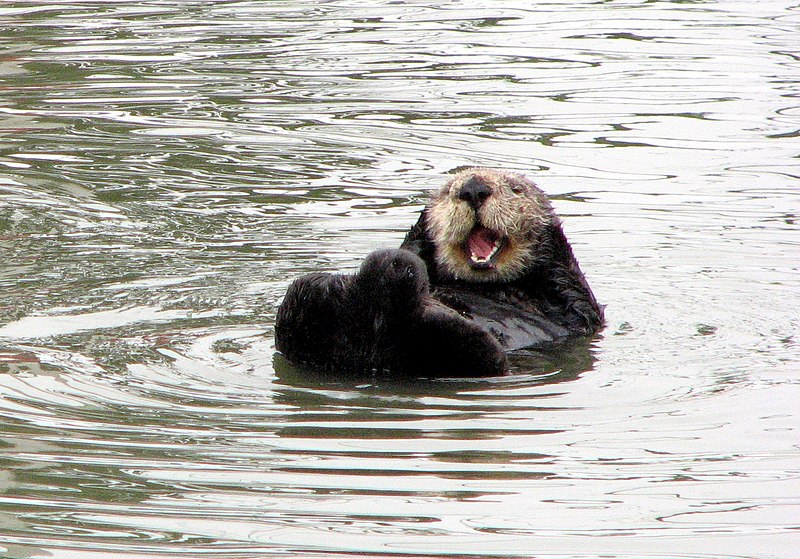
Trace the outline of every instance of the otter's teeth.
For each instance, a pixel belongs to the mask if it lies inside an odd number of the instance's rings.
[[[474,262],[478,264],[482,264],[487,262],[491,260],[497,253],[500,247],[500,243],[495,243],[490,253],[483,257],[479,256],[472,251],[470,255],[470,259]]]

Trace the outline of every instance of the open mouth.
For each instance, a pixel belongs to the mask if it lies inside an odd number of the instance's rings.
[[[497,232],[481,225],[477,225],[469,234],[465,242],[465,252],[468,257],[470,266],[474,269],[494,269],[496,266],[495,262],[498,256],[502,251],[505,245],[505,238]]]

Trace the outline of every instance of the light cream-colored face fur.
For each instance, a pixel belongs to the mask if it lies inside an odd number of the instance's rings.
[[[540,255],[537,250],[546,225],[557,222],[550,203],[545,194],[530,181],[518,174],[486,168],[470,168],[457,173],[433,196],[428,209],[428,230],[436,248],[435,253],[440,272],[455,279],[476,282],[509,282],[519,277],[532,266]],[[491,266],[478,266],[470,256],[466,240],[477,225],[488,228],[499,234],[502,240],[499,251],[493,258]],[[490,193],[476,211],[471,204],[458,197],[463,185],[474,177],[489,188]]]

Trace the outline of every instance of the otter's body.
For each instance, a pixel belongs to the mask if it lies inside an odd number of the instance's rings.
[[[406,237],[401,248],[414,252],[425,262],[430,278],[433,297],[493,334],[505,348],[510,350],[541,345],[571,336],[591,334],[599,329],[603,321],[602,307],[597,303],[581,271],[563,232],[560,221],[545,194],[532,183],[520,175],[489,169],[472,168],[458,173],[434,196]]]
[[[276,326],[276,348],[291,361],[345,374],[384,372],[397,376],[485,376],[501,374],[506,370],[506,357],[500,344],[480,326],[430,297],[426,266],[417,256],[405,250],[384,250],[370,253],[356,275],[312,274],[300,278],[291,284],[278,311]]]

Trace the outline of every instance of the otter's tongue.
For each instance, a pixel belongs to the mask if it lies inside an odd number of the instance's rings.
[[[467,246],[472,260],[479,263],[488,261],[494,255],[497,250],[500,238],[496,232],[483,226],[477,226],[470,234],[467,239]]]

